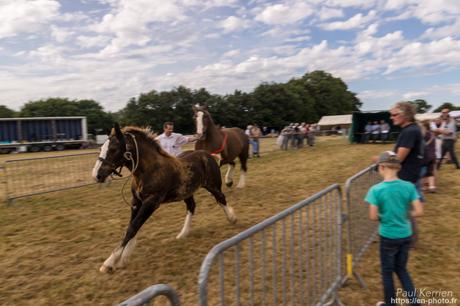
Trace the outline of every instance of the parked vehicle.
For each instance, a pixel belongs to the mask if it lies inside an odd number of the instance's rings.
[[[0,153],[21,152],[27,151],[32,152],[57,150],[58,151],[71,148],[75,149],[87,145],[88,141],[86,117],[26,117],[24,118],[0,118]]]

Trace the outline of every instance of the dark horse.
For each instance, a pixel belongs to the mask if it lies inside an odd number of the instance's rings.
[[[195,145],[195,150],[205,150],[215,155],[220,154],[220,166],[228,163],[229,165],[225,178],[226,185],[230,187],[233,183],[233,177],[235,165],[235,160],[238,156],[241,164],[241,172],[239,181],[237,187],[241,188],[245,186],[245,178],[247,170],[247,161],[249,154],[249,139],[242,129],[238,128],[220,128],[215,125],[211,116],[206,106],[194,106],[193,108],[196,127],[196,132],[198,139]]]
[[[131,187],[132,196],[131,205],[131,218],[124,238],[121,243],[104,262],[100,269],[101,272],[111,272],[117,267],[122,266],[134,248],[136,234],[143,224],[162,203],[166,203],[184,200],[186,204],[187,212],[184,225],[177,238],[184,238],[190,230],[191,219],[195,209],[195,203],[193,195],[200,187],[207,189],[215,198],[219,204],[223,208],[228,220],[232,223],[236,222],[236,218],[231,207],[227,205],[225,197],[221,190],[222,181],[219,167],[215,159],[207,152],[202,150],[196,151],[187,151],[176,157],[171,156],[162,149],[155,139],[155,135],[146,130],[135,127],[125,127],[122,131],[116,123],[110,136],[101,149],[100,155],[93,170],[93,177],[100,183],[104,182],[109,175],[118,173],[117,168],[125,166],[130,170],[133,177]]]

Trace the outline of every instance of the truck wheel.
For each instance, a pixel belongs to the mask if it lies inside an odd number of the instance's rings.
[[[61,151],[65,149],[65,146],[62,144],[57,144],[59,145],[55,145],[57,146],[55,147],[57,151]]]
[[[45,145],[43,148],[44,151],[47,152],[51,151],[52,149],[53,148],[49,145]]]
[[[33,146],[29,148],[30,152],[38,152],[42,149],[38,146]]]

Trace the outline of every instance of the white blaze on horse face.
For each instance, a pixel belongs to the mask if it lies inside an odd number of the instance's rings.
[[[189,211],[188,210],[186,217],[184,224],[184,225],[181,231],[176,237],[176,239],[180,239],[186,237],[190,231],[192,215],[193,214]]]
[[[105,159],[107,156],[108,149],[110,141],[108,138],[104,143],[101,148],[101,151],[99,157]],[[97,174],[99,170],[102,165],[102,162],[98,159],[96,162],[94,167],[92,171],[92,176],[96,181],[97,179]]]
[[[235,166],[229,164],[227,172],[225,178],[225,183],[229,183],[233,181],[233,178]]]
[[[203,119],[204,113],[202,111],[198,111],[200,112],[197,112],[196,120],[197,126],[197,133],[198,135],[202,135],[203,133]]]

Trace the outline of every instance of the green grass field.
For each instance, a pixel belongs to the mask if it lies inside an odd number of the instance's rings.
[[[189,238],[179,241],[175,239],[183,224],[186,206],[182,203],[165,204],[148,220],[139,233],[138,244],[127,266],[111,275],[101,274],[97,270],[123,236],[129,217],[129,209],[123,202],[120,194],[123,181],[116,181],[107,186],[92,186],[17,200],[12,206],[0,205],[0,269],[1,273],[0,292],[0,305],[115,305],[152,284],[167,283],[178,291],[183,305],[197,305],[197,286],[199,269],[202,261],[212,246],[273,215],[334,183],[344,184],[346,179],[370,164],[370,157],[390,148],[392,145],[349,145],[343,137],[319,137],[316,147],[286,151],[278,151],[273,139],[264,139],[261,146],[262,158],[250,159],[246,188],[241,190],[224,188],[224,193],[238,216],[238,222],[235,226],[228,223],[222,211],[205,191],[197,192],[197,207]],[[412,252],[409,267],[416,286],[422,288],[451,291],[455,297],[460,298],[460,222],[460,171],[456,171],[452,165],[445,165],[441,171],[438,183],[438,194],[428,194],[425,215],[420,220],[420,242],[418,248]],[[375,242],[365,255],[357,270],[367,283],[369,290],[361,289],[355,280],[350,280],[340,292],[340,296],[345,305],[364,306],[374,305],[382,297],[377,246]],[[163,298],[154,305],[168,305]],[[5,154],[1,159],[13,157]],[[15,159],[24,157],[16,154]]]

